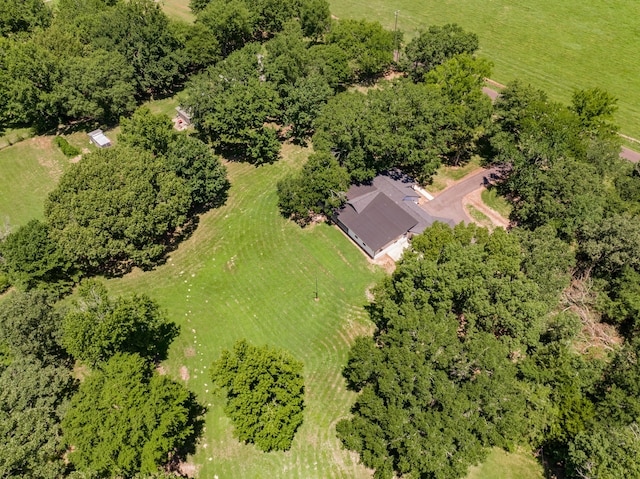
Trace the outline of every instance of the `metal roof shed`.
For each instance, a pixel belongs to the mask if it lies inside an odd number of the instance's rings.
[[[105,135],[101,129],[98,129],[88,133],[91,142],[95,144],[99,148],[105,148],[111,146],[111,142],[109,138]]]

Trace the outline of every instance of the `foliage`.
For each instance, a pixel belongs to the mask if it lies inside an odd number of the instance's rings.
[[[14,292],[0,304],[0,343],[6,346],[11,354],[16,358],[31,356],[44,363],[55,363],[65,355],[62,349],[62,329],[60,314],[52,307],[56,299],[50,294],[41,290],[34,290],[27,292]]]
[[[5,367],[0,367],[0,436],[3,440],[3,446],[0,450],[0,476],[7,478],[57,479],[64,476],[68,468],[63,459],[65,447],[60,428],[60,422],[64,414],[70,397],[75,387],[75,382],[67,369],[58,366],[45,364],[32,356],[24,355],[17,355],[11,364]]]
[[[62,424],[65,440],[74,449],[69,455],[70,462],[81,472],[95,471],[102,476],[132,476],[137,473],[152,474],[192,446],[199,433],[202,409],[197,403],[194,395],[183,386],[154,372],[152,364],[136,355],[116,354],[101,368],[92,372],[81,384],[78,392],[73,398]]]
[[[252,443],[265,452],[290,449],[295,433],[303,420],[304,401],[303,403],[304,383],[302,375],[303,364],[294,359],[286,352],[269,348],[251,346],[245,341],[237,341],[232,351],[225,350],[219,359],[212,364],[211,377],[216,384],[226,390],[227,403],[224,410],[234,424],[234,434],[240,441]]]
[[[357,451],[364,464],[375,469],[377,478],[408,474],[423,477],[459,477],[466,474],[467,467],[482,460],[489,446],[511,447],[516,440],[540,438],[553,415],[545,391],[520,380],[519,360],[529,351],[535,351],[546,323],[546,316],[558,297],[543,302],[537,299],[538,287],[521,271],[527,251],[523,249],[517,236],[498,229],[491,234],[480,228],[460,224],[453,229],[438,223],[413,239],[413,252],[405,254],[392,276],[378,285],[369,312],[377,330],[372,338],[361,338],[353,345],[344,374],[350,387],[361,392],[353,408],[353,417],[338,424],[337,433],[347,448]]]
[[[33,30],[37,27],[47,27],[51,21],[52,13],[42,0],[25,0],[18,2],[14,0],[0,0],[0,36],[6,37],[18,34],[24,32],[29,32]]]
[[[158,4],[150,0],[134,0],[127,2],[118,2],[112,7],[99,12],[94,19],[86,18],[87,26],[82,33],[81,38],[95,47],[120,53],[128,64],[133,67],[136,85],[136,91],[142,94],[156,94],[170,91],[174,84],[182,78],[184,66],[188,61],[171,27],[168,19]]]
[[[221,0],[212,0],[198,15],[198,21],[204,25],[214,34],[221,49],[223,56],[227,56],[232,52],[241,48],[251,39],[255,28],[255,19],[245,2],[238,0],[225,1]]]
[[[313,74],[306,77],[298,79],[295,83],[284,101],[284,118],[286,123],[291,124],[291,135],[302,140],[313,132],[313,124],[316,118],[320,115],[322,108],[333,94],[333,90],[327,82],[321,75]]]
[[[118,142],[133,147],[137,147],[150,152],[155,156],[167,153],[170,143],[175,140],[177,133],[173,128],[171,121],[166,115],[158,114],[153,114],[148,107],[139,107],[130,118],[120,118],[121,131],[118,135]]]
[[[474,33],[466,32],[457,24],[446,24],[442,26],[433,25],[421,32],[409,42],[405,50],[405,54],[407,58],[407,64],[404,68],[414,81],[423,81],[426,73],[449,60],[455,56],[461,54],[473,55],[479,48],[478,36]]]
[[[445,100],[437,87],[429,85],[415,85],[405,81],[389,85],[385,88],[373,90],[366,95],[356,92],[342,93],[329,100],[315,124],[316,133],[313,138],[314,150],[331,151],[350,174],[353,180],[359,182],[371,180],[377,173],[394,167],[398,167],[424,181],[428,181],[439,165],[441,155],[445,152],[450,131],[445,128],[446,114]]]
[[[568,457],[568,469],[571,477],[580,478],[590,478],[605,477],[613,479],[622,479],[640,475],[640,466],[637,459],[640,453],[640,431],[636,422],[630,425],[622,427],[603,425],[577,435],[570,445]]]
[[[331,19],[329,3],[325,0],[306,0],[301,2],[300,9],[300,21],[302,30],[305,36],[316,40],[328,31]]]
[[[435,314],[429,307],[420,311],[408,306],[399,311],[387,304],[385,308],[385,326],[377,332],[374,339],[359,339],[353,347],[344,373],[349,383],[361,393],[353,409],[354,418],[337,423],[337,432],[346,447],[358,451],[364,464],[375,469],[375,478],[392,477],[393,473],[439,478],[461,477],[466,474],[468,466],[480,462],[486,455],[486,447],[490,445],[506,446],[523,432],[521,416],[524,402],[515,379],[516,367],[508,359],[508,351],[496,338],[484,333],[467,333],[463,341],[456,331],[457,323],[451,316]]]
[[[394,39],[394,33],[386,30],[377,22],[368,22],[364,20],[352,20],[348,19],[334,22],[327,37],[327,43],[337,45],[346,51],[354,64],[354,69],[359,79],[370,79],[384,72],[393,63]]]
[[[457,166],[463,161],[467,161],[475,150],[475,140],[485,132],[489,125],[492,111],[491,100],[482,90],[484,79],[490,76],[491,64],[482,59],[475,59],[465,53],[455,56],[439,65],[430,71],[425,78],[427,82],[439,86],[448,100],[447,105],[447,128],[450,132],[451,137],[448,142],[449,150],[446,154],[449,158],[448,163]]]
[[[159,159],[154,159],[149,152],[122,146],[117,146],[87,155],[64,174],[55,190],[50,194],[45,206],[45,215],[51,230],[51,236],[65,254],[84,270],[91,269],[112,272],[136,265],[149,267],[164,253],[166,239],[185,223],[192,202],[186,182],[178,177]]]
[[[169,345],[179,332],[175,323],[169,321],[165,312],[161,310],[157,303],[144,294],[110,299],[105,288],[102,284],[91,281],[82,284],[79,289],[78,296],[63,319],[62,325],[63,333],[62,342],[68,352],[75,358],[94,366],[99,363],[107,361],[117,353],[136,353],[145,358],[156,360],[166,359]]]
[[[56,136],[54,140],[56,144],[67,157],[74,157],[80,154],[81,152],[79,149],[69,144],[69,143],[65,138],[60,136]]]
[[[120,115],[128,113],[134,109],[136,102],[135,72],[129,61],[121,53],[102,50],[96,50],[86,56],[70,57],[60,66],[63,73],[61,81],[56,84],[52,94],[63,116],[70,119],[96,119],[103,122],[115,121]]]
[[[349,83],[353,76],[353,71],[349,63],[349,57],[346,51],[336,44],[318,44],[311,46],[308,50],[308,58],[310,73],[315,73],[323,77],[326,81],[334,90]]]
[[[58,246],[50,237],[50,227],[38,220],[32,220],[25,225],[19,228],[8,236],[0,245],[0,252],[4,263],[2,267],[7,273],[12,283],[19,287],[28,289],[33,287],[67,279],[71,268]]]
[[[191,111],[194,124],[199,133],[216,147],[244,157],[256,164],[269,163],[277,159],[280,147],[278,143],[273,141],[275,137],[272,130],[263,124],[278,115],[280,110],[279,97],[273,85],[269,82],[261,82],[258,77],[258,59],[255,47],[249,45],[206,73],[192,80],[188,89],[188,95],[184,106]]]
[[[345,169],[339,165],[335,158],[328,152],[319,152],[311,155],[299,173],[288,177],[280,181],[277,186],[280,212],[287,217],[291,217],[299,223],[304,224],[315,214],[320,213],[330,217],[336,208],[340,207],[344,201],[344,192],[349,188],[349,176]]]
[[[198,139],[185,134],[181,134],[176,136],[173,142],[169,144],[165,159],[167,166],[180,178],[186,180],[194,206],[201,207],[218,207],[225,203],[230,184],[227,178],[227,172],[220,160],[205,143]]]

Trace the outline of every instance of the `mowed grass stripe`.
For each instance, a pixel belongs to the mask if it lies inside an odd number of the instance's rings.
[[[348,414],[355,395],[346,390],[341,371],[345,363],[349,346],[355,336],[367,333],[371,328],[362,307],[366,302],[365,290],[383,275],[370,265],[355,246],[333,227],[320,225],[302,229],[282,218],[277,209],[276,181],[287,172],[300,166],[309,151],[285,144],[283,160],[273,165],[258,167],[233,163],[228,165],[232,186],[227,205],[203,216],[197,229],[170,257],[166,264],[148,272],[135,272],[124,278],[108,281],[112,294],[144,291],[156,298],[182,328],[180,337],[174,342],[165,368],[172,377],[181,378],[181,367],[189,372],[188,384],[209,407],[204,438],[194,461],[200,468],[199,477],[256,477],[353,478],[370,477],[370,472],[358,464],[357,457],[344,450],[335,436],[335,423]],[[307,405],[304,422],[290,451],[265,454],[248,445],[239,444],[232,436],[232,428],[222,409],[222,397],[215,393],[208,376],[208,367],[224,348],[229,348],[242,337],[257,345],[267,344],[285,349],[304,364]],[[314,301],[316,277],[320,301]]]
[[[505,84],[516,78],[532,83],[547,91],[554,100],[569,102],[572,90],[598,86],[610,92],[620,100],[617,118],[624,133],[640,139],[640,57],[636,54],[640,47],[640,3],[621,0],[606,2],[581,2],[574,0],[559,2],[548,0],[495,0],[491,2],[479,2],[475,0],[393,0],[355,0],[347,2],[331,0],[331,12],[339,18],[365,18],[381,22],[386,28],[394,29],[395,11],[399,11],[398,28],[405,32],[406,42],[420,29],[430,25],[454,22],[479,35],[481,47],[480,54],[492,60],[495,66],[492,79]]]

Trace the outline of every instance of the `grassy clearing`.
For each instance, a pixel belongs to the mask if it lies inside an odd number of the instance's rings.
[[[142,106],[146,106],[155,114],[164,114],[172,118],[176,116],[176,112],[175,108],[181,104],[177,95],[175,96],[158,100],[154,100],[146,103]]]
[[[513,453],[509,453],[495,447],[489,455],[486,460],[482,465],[470,468],[469,473],[466,479],[543,479],[545,476],[542,466],[529,454],[523,451]]]
[[[54,144],[52,136],[39,136],[18,143],[12,146],[0,150],[0,165],[1,177],[0,198],[0,223],[7,222],[13,228],[25,224],[30,220],[36,218],[42,218],[44,214],[43,204],[46,197],[53,188],[65,169],[69,167],[70,162]],[[69,139],[70,143],[77,144],[73,139]]]
[[[160,4],[164,12],[171,18],[187,22],[188,23],[193,23],[195,20],[195,16],[191,11],[189,7],[189,0],[160,0]]]
[[[552,98],[568,103],[572,90],[599,86],[610,92],[618,98],[620,107],[617,117],[624,133],[640,139],[640,56],[636,54],[640,47],[640,37],[637,19],[640,15],[640,3],[618,0],[607,2],[583,2],[576,0],[560,2],[549,0],[495,0],[487,3],[474,0],[352,0],[348,2],[330,0],[332,13],[340,18],[365,18],[381,22],[386,28],[394,29],[394,12],[398,9],[398,29],[405,31],[405,40],[410,39],[418,29],[431,25],[454,22],[480,35],[481,55],[492,60],[494,64],[493,79],[503,84],[519,78],[532,83],[547,91]]]
[[[145,292],[158,299],[183,330],[175,342],[165,367],[174,378],[189,375],[187,383],[208,407],[205,437],[193,461],[200,470],[199,477],[243,477],[370,478],[370,472],[358,464],[357,458],[342,449],[335,435],[335,422],[346,415],[355,396],[347,391],[341,373],[349,346],[354,337],[369,332],[371,327],[363,310],[366,288],[382,276],[381,270],[372,267],[357,248],[334,227],[319,225],[303,230],[282,218],[277,211],[275,184],[280,177],[303,160],[309,151],[286,145],[284,159],[276,164],[257,168],[247,164],[228,164],[232,186],[227,205],[203,216],[196,232],[172,254],[166,264],[150,272],[136,272],[107,284],[113,293]],[[305,420],[289,452],[264,454],[249,445],[241,445],[233,438],[230,423],[223,413],[220,396],[214,394],[206,369],[224,348],[229,348],[241,337],[256,345],[267,344],[286,349],[305,364],[306,397]],[[316,277],[318,282],[320,301],[314,301]]]
[[[33,136],[33,129],[26,127],[24,128],[13,128],[3,131],[0,137],[0,149],[3,149]]]
[[[442,165],[437,171],[433,178],[432,183],[427,188],[428,191],[435,193],[443,190],[455,182],[460,180],[476,169],[480,167],[480,159],[478,156],[474,156],[468,163],[463,166],[455,167]]]
[[[498,213],[505,218],[509,219],[512,209],[511,204],[506,200],[503,197],[499,196],[495,188],[490,188],[482,191],[481,196],[483,203]]]

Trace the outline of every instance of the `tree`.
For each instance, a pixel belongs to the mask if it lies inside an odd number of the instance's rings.
[[[265,78],[277,85],[281,91],[290,87],[299,79],[307,75],[308,63],[308,56],[307,45],[303,38],[303,34],[298,21],[292,20],[285,25],[284,30],[276,35],[264,45],[267,52],[264,61],[264,66]]]
[[[347,52],[351,60],[355,62],[355,70],[360,79],[370,79],[384,72],[393,63],[394,39],[394,32],[387,31],[377,22],[367,22],[363,20],[342,20],[334,23],[327,38],[328,43],[338,45]]]
[[[0,245],[0,253],[4,262],[3,268],[8,274],[12,284],[26,289],[67,279],[70,267],[57,245],[49,236],[50,230],[46,224],[38,220],[32,220],[8,236]]]
[[[335,158],[328,152],[319,152],[311,155],[300,172],[278,182],[278,204],[281,212],[287,217],[291,217],[300,224],[306,224],[314,214],[320,213],[330,217],[336,208],[340,207],[344,201],[346,192],[350,184],[348,172],[339,165]]]
[[[216,37],[224,58],[232,52],[241,48],[251,39],[255,28],[255,18],[247,7],[246,3],[240,0],[223,1],[221,0],[213,0],[198,14],[197,21],[207,27]]]
[[[62,323],[60,315],[53,307],[55,299],[51,294],[41,290],[34,290],[27,292],[16,292],[10,295],[0,306],[0,343],[7,346],[14,358],[21,358],[25,356],[32,356],[40,362],[47,363],[56,363],[65,356],[62,346]]]
[[[324,78],[326,81],[334,90],[349,83],[353,77],[354,73],[349,63],[349,57],[346,51],[336,44],[320,44],[311,46],[308,50],[309,60],[309,68],[311,73],[316,73]]]
[[[66,118],[75,119],[93,119],[103,122],[113,121],[121,115],[131,112],[135,107],[135,86],[134,69],[120,53],[97,50],[85,57],[71,57],[62,65],[65,73],[61,81],[54,88],[53,95],[56,101],[61,102],[60,111]]]
[[[234,346],[233,351],[223,350],[221,357],[212,364],[211,373],[212,381],[226,391],[225,413],[229,416],[234,425],[234,435],[242,442],[254,443],[257,447],[265,452],[290,449],[295,433],[303,420],[304,401],[303,403],[304,383],[302,375],[303,365],[284,351],[263,347],[250,346],[246,341],[238,341]]]
[[[210,147],[200,140],[185,134],[181,134],[176,136],[173,142],[169,144],[165,159],[167,166],[179,177],[185,180],[189,188],[194,207],[218,207],[225,203],[230,183],[227,177],[227,171],[218,157],[214,155]]]
[[[32,356],[24,355],[17,355],[8,367],[0,367],[0,436],[4,445],[0,450],[0,477],[7,478],[57,479],[64,476],[68,469],[63,458],[65,447],[60,424],[76,386],[69,370],[59,366],[43,363]]]
[[[441,64],[459,54],[473,55],[479,47],[478,37],[475,33],[466,32],[456,24],[447,24],[443,26],[431,26],[425,31],[421,31],[418,36],[414,37],[407,46],[405,52],[408,62],[406,67],[414,81],[423,81],[425,74]]]
[[[106,361],[118,353],[138,353],[141,357],[156,360],[166,359],[169,345],[178,334],[179,330],[176,324],[168,320],[166,313],[161,310],[157,303],[145,295],[134,295],[130,298],[122,297],[110,299],[105,288],[102,284],[91,281],[81,285],[78,296],[64,318],[62,325],[63,333],[62,342],[68,352],[75,358],[92,366]]]
[[[188,95],[184,103],[185,107],[191,110],[193,123],[200,134],[220,150],[243,157],[254,163],[270,162],[278,158],[279,146],[272,128],[265,126],[265,122],[277,117],[280,113],[278,93],[272,83],[260,81],[258,74],[259,67],[256,47],[250,45],[235,53],[206,73],[192,80],[188,88]]]
[[[150,475],[158,472],[159,468],[168,464],[175,457],[181,457],[186,452],[194,452],[194,445],[202,426],[201,417],[203,410],[198,404],[194,395],[183,386],[154,372],[153,364],[134,354],[117,354],[100,368],[92,372],[81,384],[78,392],[73,398],[62,424],[65,440],[73,449],[67,457],[79,472],[95,472],[102,477],[124,476],[130,477],[137,473]]]
[[[126,2],[117,2],[113,7],[101,11],[93,18],[87,19],[87,27],[81,31],[81,39],[99,49],[119,52],[134,69],[138,93],[142,95],[154,95],[171,91],[174,84],[182,78],[184,69],[188,61],[166,15],[162,11],[159,5],[151,0],[134,0]]]
[[[170,119],[165,114],[153,114],[148,107],[139,107],[129,119],[125,118],[120,118],[121,131],[118,135],[118,142],[133,147],[137,147],[150,152],[156,156],[166,154],[169,148],[169,144],[173,142],[177,136]]]
[[[483,460],[489,445],[507,446],[523,432],[522,412],[524,401],[515,378],[516,370],[504,345],[490,335],[469,333],[462,340],[456,330],[457,322],[447,315],[435,315],[433,310],[425,309],[421,311],[399,305],[387,304],[385,326],[371,338],[358,340],[352,348],[344,374],[351,387],[360,392],[352,411],[353,417],[339,422],[336,428],[339,437],[347,448],[357,451],[366,466],[375,468],[375,479],[390,478],[395,474],[437,478],[454,478],[466,475],[469,466]],[[404,309],[399,312],[394,306]]]
[[[329,3],[325,0],[303,0],[300,6],[300,21],[303,33],[307,37],[316,40],[328,31],[331,21],[330,8]]]
[[[134,265],[149,267],[165,252],[166,242],[186,220],[192,204],[189,189],[185,181],[175,175],[161,159],[152,157],[150,153],[124,146],[117,146],[88,155],[64,174],[56,188],[49,196],[45,204],[46,221],[50,226],[52,239],[57,242],[65,255],[84,270],[90,269],[113,273],[127,269]]]
[[[51,11],[42,0],[23,0],[19,2],[14,0],[0,0],[0,36],[12,36],[22,32],[29,32],[38,27],[46,28],[50,24],[52,16]]]
[[[447,154],[450,164],[457,166],[463,161],[469,159],[475,148],[475,141],[483,135],[490,123],[492,108],[490,99],[482,90],[484,79],[490,76],[491,64],[483,59],[475,59],[467,54],[458,54],[432,69],[425,77],[427,82],[437,85],[448,99],[446,116],[448,123],[446,127],[451,133],[448,143],[449,150]]]
[[[297,80],[284,101],[284,118],[287,123],[292,125],[291,135],[303,141],[307,136],[313,132],[313,124],[316,118],[320,115],[322,108],[333,94],[333,90],[322,76],[315,74]]]
[[[631,425],[622,427],[610,426],[602,424],[595,427],[591,430],[578,434],[574,440],[569,444],[568,468],[571,477],[587,479],[598,478],[623,479],[640,475],[640,467],[638,460],[640,453],[640,430],[637,423],[632,423]]]

